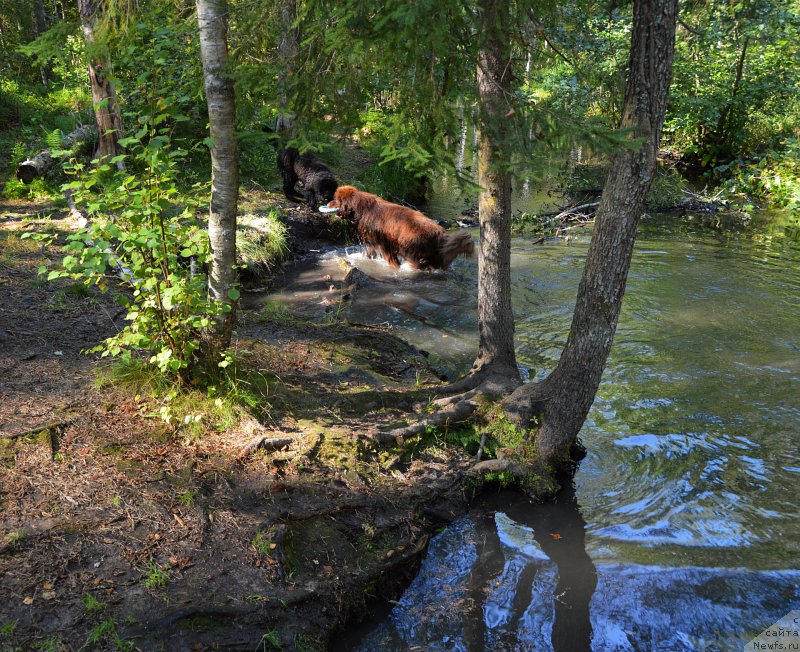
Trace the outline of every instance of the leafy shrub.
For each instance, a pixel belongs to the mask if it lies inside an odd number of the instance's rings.
[[[800,139],[789,139],[781,151],[771,151],[755,162],[736,160],[729,164],[715,168],[715,174],[728,176],[723,189],[730,195],[745,199],[750,198],[760,199],[774,206],[796,210],[800,209]]]
[[[187,193],[181,193],[176,182],[186,151],[171,147],[167,131],[155,126],[164,120],[164,113],[141,119],[144,124],[134,137],[120,140],[130,153],[116,157],[89,171],[73,160],[71,171],[80,177],[64,187],[75,195],[75,202],[85,209],[90,220],[86,227],[68,237],[61,269],[49,271],[48,278],[71,277],[106,290],[109,286],[109,276],[117,275],[129,292],[118,297],[128,309],[128,325],[94,349],[104,356],[119,356],[129,361],[134,351],[148,352],[150,363],[169,376],[185,379],[194,361],[194,354],[200,345],[202,330],[209,327],[213,318],[230,308],[212,301],[207,294],[207,279],[200,271],[211,259],[207,232],[198,218],[199,197],[207,196],[207,186],[196,186]],[[114,165],[124,159],[134,173],[114,170]],[[231,299],[238,299],[238,291],[232,290]]]

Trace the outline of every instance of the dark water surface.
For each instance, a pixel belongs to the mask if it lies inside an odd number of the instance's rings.
[[[490,496],[433,540],[420,574],[383,620],[351,633],[339,649],[374,650],[741,650],[750,638],[800,604],[800,247],[779,229],[752,225],[742,232],[702,229],[674,216],[643,220],[615,343],[594,405],[580,436],[589,452],[576,477],[574,489],[563,492],[555,504],[532,505],[513,493]],[[368,261],[354,248],[347,257],[377,281],[359,293],[347,316],[353,321],[392,324],[400,334],[454,372],[468,368],[476,348],[475,262],[461,261],[446,275],[391,270],[380,261]],[[574,238],[535,245],[520,237],[513,241],[512,265],[519,362],[526,374],[538,379],[554,366],[567,334],[589,237],[588,231]],[[297,285],[278,299],[292,304],[316,306],[317,295],[301,296],[303,273],[316,277],[336,269],[340,252],[332,252],[319,266],[297,271]]]

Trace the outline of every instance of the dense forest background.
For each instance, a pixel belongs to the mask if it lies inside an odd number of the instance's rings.
[[[235,83],[243,186],[275,184],[275,149],[288,140],[321,153],[330,161],[342,160],[344,144],[356,139],[373,154],[376,164],[355,180],[366,189],[403,198],[419,198],[432,174],[455,168],[456,143],[475,106],[476,14],[470,3],[232,2],[229,6],[230,73]],[[5,197],[58,194],[65,177],[54,174],[27,187],[13,178],[18,163],[45,146],[55,147],[66,167],[78,152],[65,151],[62,138],[81,124],[93,124],[88,62],[103,59],[122,111],[122,138],[147,140],[157,131],[165,147],[183,158],[177,180],[182,187],[208,180],[207,122],[194,3],[171,1],[87,3],[96,13],[92,39],[87,41],[77,3],[1,0],[0,7],[0,147]],[[687,2],[681,6],[673,84],[662,146],[694,182],[719,189],[730,199],[797,208],[798,200],[799,7],[792,0],[754,0],[742,2]],[[631,22],[631,4],[611,1],[513,7],[508,36],[515,53],[514,91],[520,100],[513,145],[515,170],[534,177],[544,174],[539,164],[581,145],[598,154],[615,140],[611,129],[619,123]],[[129,154],[135,152],[134,141],[127,140]]]
[[[7,610],[0,625],[1,649],[154,649],[209,649],[220,644],[251,649],[320,650],[376,596],[391,597],[413,575],[433,533],[462,513],[481,487],[518,485],[539,499],[556,495],[558,464],[573,472],[582,447],[573,446],[599,384],[616,329],[639,220],[651,192],[648,210],[702,214],[724,241],[723,213],[740,233],[763,217],[796,238],[800,228],[800,11],[798,0],[688,0],[680,4],[673,61],[676,0],[543,2],[484,0],[263,0],[0,0],[0,265],[3,392],[0,415],[0,514],[4,531],[0,552]],[[347,321],[348,304],[370,277],[340,258],[341,278],[314,270],[314,318],[306,321],[265,296],[246,305],[246,291],[266,296],[287,256],[355,242],[353,225],[284,198],[275,155],[288,145],[317,153],[343,183],[425,209],[435,183],[446,178],[455,201],[479,221],[478,278],[420,273],[450,283],[453,304],[477,305],[478,356],[470,374],[445,387],[431,355],[394,337],[390,326]],[[737,497],[750,492],[760,517],[793,522],[764,507],[760,463],[737,442],[760,428],[740,415],[755,404],[778,429],[773,448],[791,452],[795,412],[766,412],[740,378],[743,357],[779,321],[794,325],[792,279],[775,281],[797,262],[790,255],[776,265],[766,249],[755,248],[744,258],[704,249],[728,287],[758,297],[761,303],[687,296],[687,280],[708,274],[657,276],[640,285],[653,303],[657,284],[679,298],[645,318],[664,323],[678,359],[711,350],[718,375],[663,373],[663,396],[699,394],[743,423],[741,439],[723,431],[713,444],[691,447],[673,432],[711,430],[706,408],[686,408],[701,425],[668,422],[663,473],[641,454],[621,485],[680,482],[681,492],[652,491],[690,515],[700,490],[680,476],[706,454],[711,478],[730,457],[718,503],[710,500],[708,530],[736,530]],[[571,328],[544,311],[554,337],[545,347],[566,350],[552,374],[539,381],[532,365],[523,380],[515,356],[511,285],[511,228],[527,236],[579,196],[596,210],[581,283]],[[556,211],[534,215],[511,211],[511,186],[552,191]],[[779,347],[760,349],[751,366],[783,374],[798,346],[778,328]],[[572,528],[565,537],[587,562],[583,521],[572,493]],[[673,405],[632,394],[622,397],[628,414],[644,403]],[[749,540],[741,537],[726,558],[738,569]],[[758,548],[772,570],[792,553]],[[723,336],[736,361],[729,373],[716,348]],[[696,315],[663,319],[677,304],[696,306]],[[766,375],[751,381],[788,405]],[[228,195],[226,220],[214,205],[224,184]],[[741,327],[739,318],[750,313],[775,317]],[[550,237],[565,233],[541,232],[525,241],[535,248]],[[614,444],[614,455],[634,457],[635,447]],[[548,543],[563,538],[548,525],[539,534]],[[227,164],[221,155],[220,125],[227,129]],[[412,302],[395,306],[422,324]],[[775,292],[741,277],[744,267]],[[727,393],[744,396],[740,405],[717,400]],[[672,91],[661,131],[669,75]],[[797,539],[776,528],[774,541]],[[678,269],[691,259],[678,248]],[[673,441],[688,457],[673,457]]]

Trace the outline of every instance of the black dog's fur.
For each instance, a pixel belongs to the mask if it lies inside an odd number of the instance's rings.
[[[295,194],[295,185],[299,180],[302,185],[302,194],[306,202],[314,209],[331,201],[338,186],[337,182],[332,172],[313,154],[309,152],[301,155],[296,148],[287,148],[278,152],[277,165],[282,174],[284,194],[288,200],[300,202],[304,201]]]

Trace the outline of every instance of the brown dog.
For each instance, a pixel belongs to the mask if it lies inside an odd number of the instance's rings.
[[[420,212],[413,209],[386,201],[376,195],[359,190],[351,186],[341,186],[336,191],[333,199],[327,206],[338,208],[341,216],[354,222],[359,237],[366,247],[368,256],[382,255],[392,267],[399,268],[401,256],[415,269],[446,269],[460,255],[467,257],[474,253],[474,243],[469,233],[461,232],[450,235],[440,226]]]

